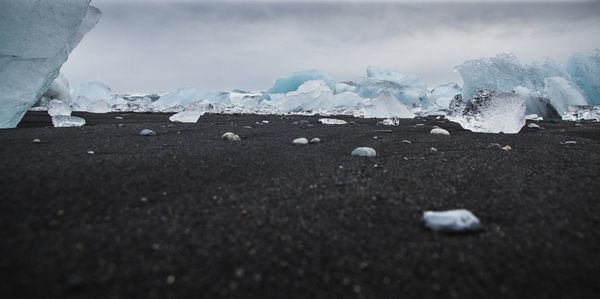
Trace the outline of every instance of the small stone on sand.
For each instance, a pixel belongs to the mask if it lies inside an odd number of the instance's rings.
[[[223,135],[222,135],[221,139],[228,141],[237,142],[241,141],[241,139],[237,134],[230,132],[228,132]]]
[[[139,135],[144,136],[155,136],[156,134],[156,132],[152,130],[146,129],[144,129],[139,132]]]
[[[367,147],[359,147],[355,149],[354,149],[351,154],[353,156],[371,157],[375,157],[376,156],[376,152],[373,148]]]
[[[447,130],[439,128],[435,128],[430,131],[430,134],[435,135],[450,135],[450,134]]]
[[[309,141],[305,138],[296,138],[298,139],[294,139],[293,142],[294,145],[305,145],[309,143]]]

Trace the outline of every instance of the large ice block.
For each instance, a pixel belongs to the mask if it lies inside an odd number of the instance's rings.
[[[568,60],[566,69],[575,83],[584,94],[591,105],[600,105],[600,48],[592,52],[575,53]]]
[[[334,80],[322,71],[314,69],[311,70],[296,72],[289,76],[279,78],[274,82],[274,86],[269,89],[265,94],[264,99],[271,99],[267,95],[274,94],[286,94],[290,92],[297,91],[299,88],[301,86],[308,81],[312,81],[319,80],[324,82],[325,84],[332,92],[336,90],[336,84]]]
[[[90,5],[90,0],[64,0],[42,1],[2,0],[0,4],[0,54],[0,128],[8,128],[15,127],[29,108],[47,91],[54,80],[59,75],[59,71],[62,65],[67,59],[69,54],[77,45],[86,33],[93,28],[101,16],[101,12],[96,8]]]
[[[463,100],[462,96],[458,95],[452,100],[449,109],[448,119],[458,123],[464,128],[474,132],[495,133],[503,132],[506,133],[518,133],[525,124],[526,99],[515,93],[484,90],[469,100]]]
[[[74,101],[81,97],[85,98],[91,102],[95,102],[101,100],[108,103],[111,98],[111,89],[105,84],[99,81],[91,81],[85,82],[80,84],[73,92],[71,97]]]
[[[376,98],[365,101],[362,111],[362,116],[366,118],[413,118],[416,116],[411,112],[409,111],[408,107],[403,104],[397,100],[395,96],[391,92],[385,91]]]
[[[370,67],[367,70],[368,77],[357,82],[357,88],[353,91],[363,98],[373,99],[384,93],[390,94],[403,104],[407,106],[415,107],[420,106],[425,108],[431,105],[435,102],[435,98],[429,94],[426,86],[418,77],[411,75],[405,75],[395,71],[386,70],[378,68]]]
[[[548,98],[550,102],[559,114],[559,115],[563,115],[567,111],[569,106],[574,105],[584,105],[588,104],[587,102],[581,93],[565,79],[561,77],[551,77],[545,79],[544,82],[545,87],[544,89],[544,93]]]
[[[61,101],[64,103],[70,103],[70,85],[67,79],[63,73],[59,73],[59,75],[52,83],[46,92],[41,97],[46,97],[50,99],[56,99]]]
[[[153,102],[153,106],[163,107],[186,106],[195,102],[202,101],[207,101],[211,103],[231,104],[229,92],[203,92],[196,89],[190,88],[180,88],[175,91],[160,97],[157,101]]]

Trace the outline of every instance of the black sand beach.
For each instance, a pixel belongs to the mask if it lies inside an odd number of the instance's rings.
[[[353,123],[335,126],[318,124],[318,117],[237,115],[204,115],[197,124],[169,123],[167,114],[74,114],[85,118],[89,124],[80,128],[53,128],[46,112],[29,112],[18,129],[0,130],[0,178],[2,194],[0,202],[0,298],[347,298],[598,298],[600,291],[600,123],[540,122],[541,130],[524,128],[519,134],[477,134],[461,129],[460,125],[433,118],[403,120],[398,127],[377,126],[377,120],[339,117]],[[482,220],[483,232],[459,235],[434,233],[425,228],[421,220],[423,211],[467,208]],[[376,158],[351,157],[350,152],[357,146],[370,146],[377,150]],[[292,139],[319,137],[323,143],[294,147]],[[227,130],[240,134],[243,142],[233,143],[219,139]],[[448,130],[452,136],[436,136],[428,134],[434,124]],[[146,138],[137,134],[144,128],[155,130],[159,135]],[[491,142],[513,147],[510,151],[488,146]],[[578,142],[573,145],[560,144],[570,140]]]

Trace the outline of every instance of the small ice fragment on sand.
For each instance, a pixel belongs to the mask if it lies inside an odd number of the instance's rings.
[[[319,143],[322,141],[318,138],[312,138],[310,141],[311,144]]]
[[[41,140],[36,138],[37,139],[33,139],[33,143],[36,144],[42,143],[41,142]]]
[[[481,226],[479,219],[468,210],[461,209],[457,210],[452,210],[440,212],[426,211],[423,216],[426,227],[434,231],[458,232],[479,230]]]
[[[121,120],[124,118],[120,116],[118,116],[114,118],[117,119]]]
[[[170,122],[192,123],[196,123],[199,119],[199,118],[206,113],[203,109],[191,109],[189,110],[185,110],[181,112],[175,114],[169,117]]]
[[[389,126],[398,126],[400,122],[401,121],[397,118],[387,118],[378,123],[379,124]]]
[[[95,152],[90,150],[86,152],[88,153],[86,154],[93,155],[95,154]]]
[[[430,149],[430,153],[432,153],[433,154],[438,152],[438,150],[436,148],[432,147]]]
[[[533,120],[539,117],[538,116],[537,114],[527,114],[525,117],[526,120]]]
[[[527,127],[531,129],[540,129],[540,126],[536,124],[532,123],[530,123]]]
[[[430,131],[430,134],[435,135],[450,135],[450,134],[447,130],[439,128],[435,128]]]
[[[267,120],[263,120],[262,123],[265,124],[269,124],[269,121]]]
[[[500,148],[505,151],[509,151],[512,150],[512,147],[508,145],[507,145],[503,147]]]
[[[367,147],[359,147],[355,149],[354,149],[351,154],[353,156],[371,157],[375,157],[376,156],[376,152],[373,148]]]
[[[577,142],[575,141],[565,141],[564,144],[569,145],[577,144]]]
[[[411,141],[407,140],[403,140],[400,142],[404,143],[409,144],[413,143]]]
[[[61,115],[70,116],[72,112],[72,111],[68,103],[58,100],[52,100],[50,103],[50,107],[48,110],[48,114],[51,116]]]
[[[308,144],[308,140],[305,138],[296,138],[298,139],[294,139],[293,142],[294,145],[304,145]]]
[[[236,134],[231,132],[227,132],[220,138],[227,141],[237,142],[241,141],[241,138]]]
[[[56,127],[78,127],[82,126],[86,123],[84,119],[79,117],[62,115],[54,115],[56,116],[52,116],[52,122],[55,128]]]
[[[144,136],[155,136],[156,134],[156,132],[152,130],[146,129],[144,129],[139,132],[139,135]]]
[[[340,125],[347,124],[347,122],[343,120],[338,119],[334,119],[322,118],[323,119],[319,119],[319,123],[320,121],[322,124],[331,125]]]

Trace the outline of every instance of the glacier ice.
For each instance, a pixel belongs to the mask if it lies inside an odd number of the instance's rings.
[[[29,108],[38,101],[49,88],[59,73],[60,68],[85,34],[93,28],[99,20],[101,13],[98,9],[90,5],[90,0],[20,1],[0,1],[0,51],[0,128],[8,128],[15,127]]]
[[[320,121],[319,122],[326,125],[343,125],[348,124],[346,121],[338,119],[326,118],[322,118],[318,120]]]
[[[473,231],[481,229],[480,220],[468,210],[462,209],[452,210],[439,212],[429,211],[424,212],[423,219],[425,222],[425,226],[434,231],[451,232]]]
[[[526,99],[526,113],[529,115],[536,116],[532,118],[536,118],[539,116],[545,119],[560,119],[560,114],[556,110],[547,97],[542,96],[542,93],[535,91],[533,91],[521,86],[514,87],[514,93]]]
[[[584,106],[570,106],[563,116],[563,120],[575,121],[586,120],[591,120],[600,121],[600,105],[590,106],[592,105],[586,105]]]
[[[52,122],[55,128],[56,127],[78,127],[82,126],[86,124],[86,121],[82,118],[74,116],[62,115],[56,115],[52,116]]]
[[[72,112],[72,111],[68,103],[58,100],[55,99],[50,102],[50,105],[48,110],[48,114],[51,116],[61,115],[70,116]]]
[[[112,107],[107,103],[103,100],[97,100],[90,103],[87,106],[85,110],[86,111],[90,113],[108,113],[112,111]],[[81,96],[80,99],[82,98]]]
[[[111,89],[105,84],[99,81],[88,81],[80,84],[72,93],[71,98],[76,100],[81,97],[85,98],[91,102],[95,102],[101,100],[108,103],[112,96]]]
[[[526,99],[514,93],[484,90],[476,95],[470,100],[463,100],[462,96],[458,95],[451,102],[447,118],[451,121],[457,122],[464,128],[474,132],[495,133],[503,132],[506,133],[518,133],[525,124]]]
[[[171,116],[169,119],[171,122],[192,123],[196,123],[200,117],[206,113],[206,107],[210,107],[211,103],[204,101],[198,101],[200,102],[193,103],[186,107],[184,111],[179,112]]]
[[[581,93],[565,79],[561,77],[551,77],[544,80],[544,93],[548,98],[553,107],[555,108],[559,115],[563,115],[567,111],[569,106],[574,105],[586,105],[587,102]]]
[[[415,116],[407,107],[399,101],[397,99],[391,92],[385,91],[375,98],[365,101],[362,105],[362,109],[358,111],[356,116],[361,116],[367,118],[414,118]]]
[[[392,95],[394,97],[404,105],[416,107],[416,106],[427,107],[431,105],[435,102],[434,98],[429,92],[426,85],[418,77],[410,75],[406,75],[398,72],[372,67],[367,68],[367,78],[357,82],[357,87],[353,92],[364,98],[373,99],[384,93]]]
[[[294,73],[288,76],[279,78],[274,81],[274,86],[267,90],[263,96],[263,98],[269,100],[271,99],[270,95],[275,94],[286,94],[290,92],[296,91],[304,84],[308,81],[322,81],[332,92],[336,90],[336,84],[334,80],[322,71],[315,69],[311,69],[313,70],[308,70]]]
[[[450,103],[454,96],[461,93],[461,88],[458,84],[454,83],[447,83],[436,86],[432,89],[431,93],[436,100],[435,103],[439,108],[444,109],[448,109]]]
[[[229,92],[203,92],[193,88],[180,88],[175,91],[160,97],[157,101],[153,102],[153,106],[158,107],[165,107],[186,106],[195,102],[202,101],[207,101],[213,103],[230,104],[231,102]]]
[[[69,83],[67,79],[63,73],[59,73],[59,75],[52,83],[46,92],[42,96],[42,98],[56,99],[61,101],[65,103],[70,103],[70,87]]]
[[[586,97],[590,105],[600,105],[600,49],[596,49],[595,51],[591,52],[574,53],[569,59],[566,68],[572,79]]]

